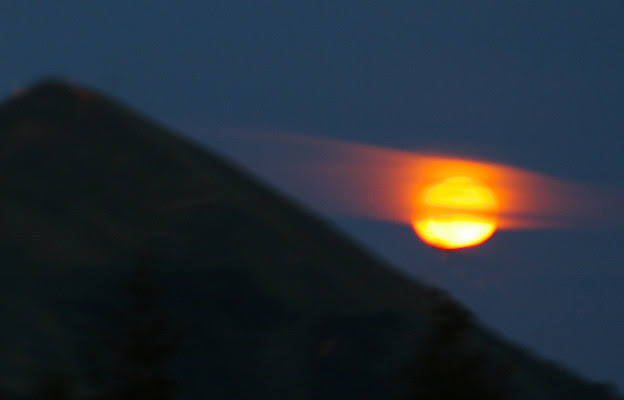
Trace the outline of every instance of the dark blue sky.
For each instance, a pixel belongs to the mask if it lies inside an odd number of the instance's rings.
[[[257,156],[214,134],[225,129],[292,132],[372,143],[394,148],[453,150],[578,181],[624,186],[624,72],[624,3],[618,0],[578,1],[413,1],[391,2],[354,0],[312,1],[118,1],[95,2],[31,0],[0,2],[0,89],[4,95],[47,74],[71,78],[122,98],[148,114],[243,162]],[[614,381],[624,390],[624,278],[623,231],[497,233],[486,245],[446,259],[418,242],[409,226],[335,217],[336,224],[408,273],[452,291],[487,323],[507,337],[594,378]]]

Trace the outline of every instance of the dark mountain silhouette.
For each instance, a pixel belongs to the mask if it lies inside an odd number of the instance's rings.
[[[418,393],[441,393],[425,386],[462,380],[463,387],[494,394],[492,398],[535,399],[615,399],[609,386],[585,381],[574,374],[498,338],[443,292],[397,274],[366,251],[336,232],[330,225],[255,180],[251,175],[93,90],[47,80],[6,101],[0,109],[0,284],[2,327],[0,337],[0,399],[32,398],[32,393],[48,393],[47,398],[104,398],[90,372],[96,361],[112,357],[102,338],[114,325],[115,316],[126,307],[128,280],[137,267],[137,254],[151,253],[151,290],[158,291],[164,320],[185,328],[172,353],[160,358],[141,347],[140,360],[158,360],[158,379],[176,390],[166,398],[191,399],[371,399],[418,398]],[[150,331],[151,348],[158,348],[157,335]],[[133,346],[117,353],[137,357]],[[458,368],[443,367],[457,362]]]

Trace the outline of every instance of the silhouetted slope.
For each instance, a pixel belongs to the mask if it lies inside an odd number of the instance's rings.
[[[436,308],[439,292],[398,275],[323,222],[208,151],[197,147],[92,90],[44,81],[0,107],[0,247],[3,267],[0,271],[0,292],[4,328],[0,335],[0,394],[26,397],[39,377],[59,368],[72,378],[78,398],[94,390],[85,373],[92,359],[107,356],[99,334],[124,304],[122,288],[138,252],[150,251],[170,316],[188,328],[170,369],[179,382],[178,398],[397,399],[407,390],[400,383],[400,366],[417,356],[439,316]],[[610,399],[606,388],[585,383],[576,376],[504,343],[471,322],[465,340],[466,349],[479,349],[490,365],[510,365],[509,391],[514,398],[547,399]]]

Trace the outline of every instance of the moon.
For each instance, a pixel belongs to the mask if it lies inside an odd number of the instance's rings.
[[[421,213],[413,222],[413,227],[419,237],[426,243],[432,246],[447,250],[453,250],[480,245],[489,239],[495,232],[498,225],[494,214],[498,207],[498,200],[491,189],[477,184],[468,176],[455,176],[447,179],[424,190],[420,204]]]

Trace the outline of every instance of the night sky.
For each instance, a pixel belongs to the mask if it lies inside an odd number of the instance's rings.
[[[119,1],[94,2],[34,0],[0,1],[0,90],[2,98],[44,76],[55,76],[92,86],[123,100],[151,116],[253,169],[253,161],[266,156],[226,135],[230,130],[294,133],[368,143],[397,149],[451,151],[460,155],[510,164],[575,181],[624,187],[624,22],[624,2],[618,0],[576,1],[365,1],[361,0],[303,1]],[[328,215],[337,226],[406,273],[450,291],[488,326],[537,353],[560,362],[589,377],[614,382],[624,391],[624,276],[623,229],[580,231],[544,231],[498,232],[486,245],[446,256],[420,243],[410,226]]]

